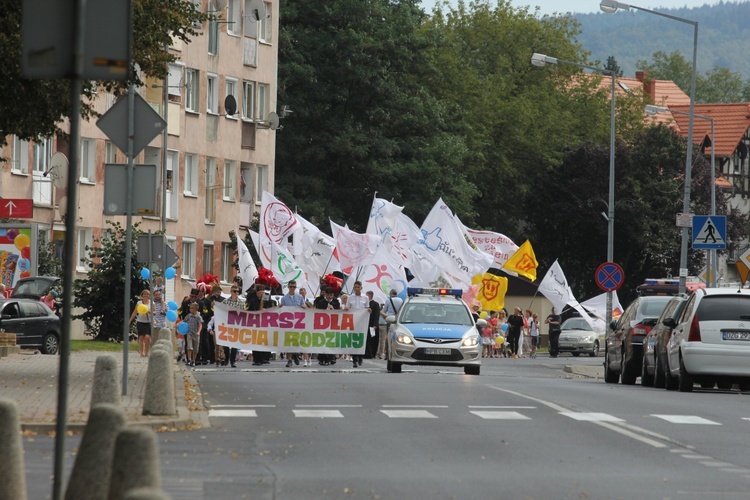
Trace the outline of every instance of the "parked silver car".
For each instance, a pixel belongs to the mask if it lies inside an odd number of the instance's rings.
[[[600,342],[598,333],[594,331],[588,321],[581,317],[573,317],[564,321],[561,326],[561,331],[559,339],[559,352],[569,352],[574,356],[580,356],[581,353],[587,354],[592,357],[598,356],[600,348]]]
[[[677,389],[684,392],[692,392],[694,383],[698,383],[705,388],[711,388],[718,384],[720,388],[730,388],[737,383],[742,391],[750,390],[750,290],[731,288],[707,288],[695,291],[690,297],[675,325],[667,346],[668,378],[677,378]]]

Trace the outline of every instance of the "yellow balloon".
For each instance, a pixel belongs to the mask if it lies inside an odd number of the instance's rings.
[[[30,245],[30,239],[28,235],[21,233],[16,236],[14,240],[14,244],[16,248],[20,251],[24,249],[26,247]]]
[[[487,318],[488,314],[488,312],[486,311],[481,311],[479,316],[482,320],[483,319]]]
[[[149,310],[147,305],[143,304],[139,304],[137,307],[137,312],[140,314],[147,314]]]
[[[502,345],[505,341],[504,337],[500,336],[498,336],[497,338],[496,336],[495,343],[498,345]]]

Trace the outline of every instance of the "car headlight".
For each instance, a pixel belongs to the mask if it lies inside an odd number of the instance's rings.
[[[588,335],[586,336],[582,336],[579,341],[579,342],[584,343],[588,343],[594,340],[592,335]]]
[[[412,338],[408,335],[403,333],[396,334],[396,338],[397,342],[404,344],[413,344],[413,342]]]
[[[472,347],[478,345],[479,341],[479,337],[477,336],[472,336],[467,338],[462,342],[462,346],[465,347]]]

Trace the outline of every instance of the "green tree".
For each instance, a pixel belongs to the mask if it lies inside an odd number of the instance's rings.
[[[606,64],[604,67],[606,69],[614,72],[615,76],[619,77],[623,77],[623,71],[619,65],[615,57],[613,56],[608,56]]]
[[[126,228],[117,222],[107,221],[109,227],[100,238],[95,238],[93,246],[86,246],[87,255],[83,262],[89,269],[85,278],[75,280],[73,306],[84,311],[73,318],[82,320],[89,325],[91,335],[97,340],[111,340],[122,341],[123,321],[123,298],[125,290],[123,271],[125,267],[125,250]],[[134,223],[132,230],[131,288],[130,306],[127,312],[128,316],[137,303],[141,291],[149,286],[140,276],[141,265],[137,260],[137,238],[142,233]]]
[[[22,50],[21,39],[22,0],[0,0],[0,53],[4,55],[0,60],[0,71],[3,75],[0,85],[0,147],[5,143],[5,136],[14,134],[25,140],[51,136],[62,131],[58,127],[65,118],[69,117],[71,109],[71,82],[67,80],[51,80],[29,79],[22,76],[21,71]],[[177,56],[164,49],[172,43],[172,37],[189,44],[191,38],[199,34],[193,27],[194,22],[200,23],[207,19],[206,15],[197,10],[195,3],[182,0],[135,0],[133,4],[134,12],[133,61],[144,75],[163,79],[167,72],[166,63],[175,61]],[[91,116],[91,99],[97,87],[97,82],[85,82],[83,88],[82,113],[84,118]],[[107,90],[122,92],[128,83],[101,82]],[[134,84],[142,85],[139,75],[135,75]]]

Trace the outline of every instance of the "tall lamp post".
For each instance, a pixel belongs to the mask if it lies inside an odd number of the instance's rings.
[[[710,215],[716,215],[716,194],[715,171],[715,147],[714,124],[714,118],[703,115],[693,114],[693,118],[703,119],[710,122],[711,154],[711,169],[710,180],[712,188],[711,193],[711,200]],[[717,263],[716,252],[715,248],[708,251],[708,259],[709,286],[716,287],[716,281],[714,269]],[[664,113],[669,112],[682,115],[689,116],[689,113],[683,111],[675,110],[665,107],[661,107],[653,105],[647,105],[645,109],[646,114],[653,116],[659,113]]]
[[[656,11],[628,4],[614,0],[601,0],[600,9],[606,13],[615,13],[618,9],[628,10],[633,9],[646,12],[684,23],[692,25],[694,29],[693,51],[690,98],[688,134],[687,140],[688,144],[686,158],[684,189],[683,210],[685,214],[690,213],[690,194],[692,159],[693,132],[696,78],[698,31],[698,22]],[[679,293],[686,293],[686,280],[688,272],[687,265],[688,237],[688,228],[683,226],[681,234],[681,244],[679,278]]]
[[[608,225],[607,252],[607,262],[613,262],[615,207],[614,193],[615,181],[615,120],[616,102],[615,85],[616,75],[614,71],[590,66],[570,61],[563,60],[537,53],[533,53],[531,63],[535,66],[543,67],[547,64],[566,64],[575,66],[597,72],[610,75],[611,79],[610,133],[609,172],[609,188],[607,221]],[[612,291],[608,291],[606,303],[606,323],[605,330],[608,328],[612,320]]]

